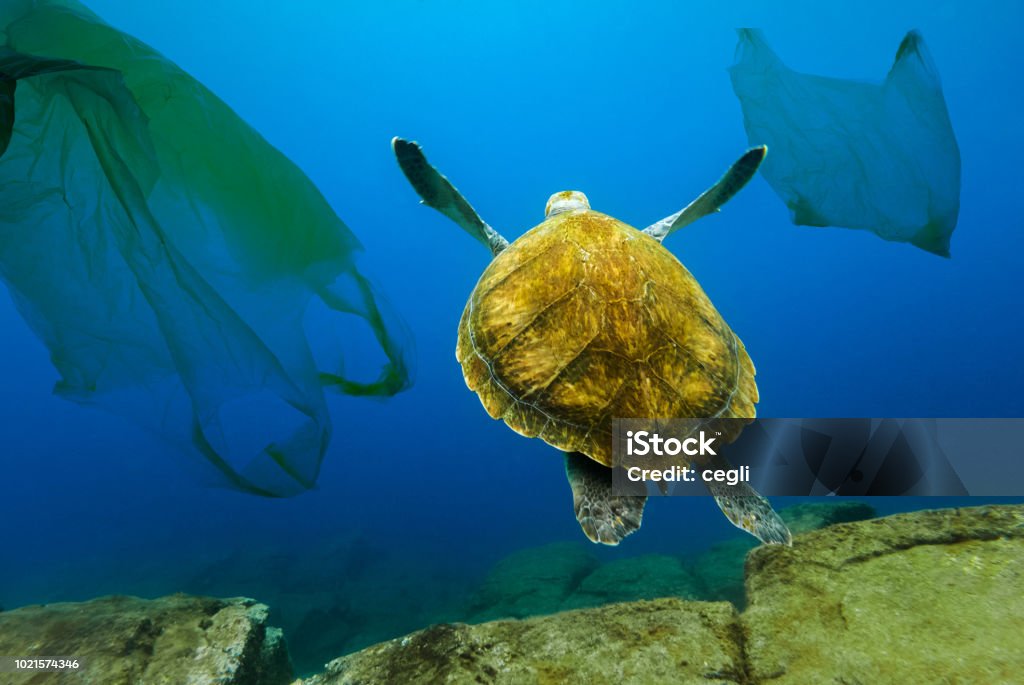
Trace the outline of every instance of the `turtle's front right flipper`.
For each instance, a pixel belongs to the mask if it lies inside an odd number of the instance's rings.
[[[572,490],[575,514],[583,531],[592,542],[615,546],[627,536],[640,528],[646,498],[645,491],[638,492],[638,496],[618,496],[613,493],[612,470],[579,453],[565,453],[566,474]]]
[[[760,146],[748,150],[729,168],[719,181],[682,210],[647,227],[642,231],[659,241],[663,241],[670,234],[705,216],[719,211],[721,207],[740,191],[754,176],[767,153],[767,146]]]
[[[395,137],[392,141],[392,146],[398,162],[404,174],[421,198],[424,204],[440,212],[456,223],[465,231],[489,248],[494,256],[507,247],[509,243],[481,218],[454,186],[427,161],[420,146],[414,142]]]

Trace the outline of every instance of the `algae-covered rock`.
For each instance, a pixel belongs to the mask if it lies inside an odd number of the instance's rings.
[[[1024,667],[1019,635],[1024,635],[1024,506],[992,506],[919,512],[837,525],[795,536],[793,547],[761,546],[747,556],[746,570],[750,606],[738,619],[732,604],[665,599],[616,604],[517,621],[499,621],[480,625],[444,624],[334,660],[324,674],[305,681],[305,685],[348,685],[378,683],[718,683],[753,685],[956,683],[961,684],[1018,683]],[[630,568],[623,561],[603,567]],[[586,576],[573,596],[582,594]]]
[[[77,657],[83,666],[79,672],[47,673],[0,673],[0,681],[7,685],[43,683],[86,685],[135,685],[139,683],[216,683],[220,685],[279,685],[290,682],[291,672],[287,649],[279,629],[266,626],[268,607],[248,599],[227,600],[177,595],[151,600],[119,596],[101,598],[87,602],[25,607],[0,613],[0,655],[40,657]]]
[[[714,545],[697,557],[691,569],[702,588],[701,598],[714,601],[729,601],[741,609],[745,606],[744,575],[744,560],[748,552],[758,546],[758,542],[746,536],[728,540]],[[780,510],[779,514],[794,535],[836,524],[873,518],[876,514],[875,509],[865,502],[855,501],[838,501],[795,505]]]
[[[661,599],[563,613],[519,621],[498,621],[478,625],[440,624],[401,639],[389,641],[331,662],[325,673],[303,681],[303,685],[361,685],[373,683],[401,683],[405,685],[445,683],[531,683],[556,685],[563,683],[714,684],[744,683],[740,632],[734,608],[726,603],[685,602],[677,599]]]
[[[563,603],[579,584],[597,565],[597,559],[580,543],[553,543],[545,546],[520,550],[499,561],[491,570],[469,604],[470,620],[475,622],[505,618],[521,618],[559,611]]]
[[[423,560],[391,550],[364,535],[341,536],[329,546],[312,547],[299,540],[290,545],[262,548],[257,545],[237,546],[226,557],[209,564],[182,584],[183,589],[195,594],[221,596],[238,594],[257,597],[271,607],[271,619],[288,637],[290,655],[296,674],[307,675],[320,671],[325,663],[338,656],[417,630],[434,622],[463,620],[467,594],[465,578],[438,560]]]
[[[680,559],[669,556],[652,554],[618,560],[602,564],[582,580],[577,588],[562,604],[565,609],[593,607],[611,603],[668,597],[678,597],[688,599],[700,599],[699,582],[684,567]]]
[[[757,546],[757,542],[745,537],[738,537],[713,545],[698,556],[691,567],[692,573],[701,585],[703,598],[714,601],[727,601],[742,609],[745,604],[744,575],[744,560],[748,552]]]
[[[868,503],[861,501],[837,501],[835,502],[815,502],[796,505],[784,508],[779,513],[793,534],[797,534],[819,529],[836,524],[864,520],[873,518],[877,515],[875,509]]]
[[[761,547],[747,557],[747,592],[750,605],[743,615],[749,671],[754,681],[781,685],[809,683],[868,683],[879,685],[924,682],[967,683],[1019,683],[1024,661],[1020,635],[1024,635],[1024,507],[993,506],[917,512],[837,526],[795,537],[793,548]]]

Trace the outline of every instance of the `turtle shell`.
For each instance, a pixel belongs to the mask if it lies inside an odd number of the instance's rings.
[[[758,397],[754,366],[741,342],[722,319],[694,277],[657,240],[612,217],[588,209],[557,214],[531,230],[497,256],[485,270],[470,297],[461,319],[456,350],[468,387],[478,394],[487,412],[524,436],[539,437],[560,450],[580,452],[609,467],[612,462],[612,422],[613,418],[732,417],[753,418]]]

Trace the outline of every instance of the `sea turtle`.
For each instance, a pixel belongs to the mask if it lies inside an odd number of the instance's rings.
[[[468,387],[477,393],[488,413],[524,436],[539,438],[565,452],[566,471],[573,493],[575,516],[591,541],[614,545],[640,527],[646,497],[614,495],[612,487],[612,419],[632,417],[753,418],[758,397],[754,367],[742,343],[725,323],[692,275],[661,243],[670,233],[717,210],[750,180],[767,152],[763,146],[749,150],[711,187],[687,207],[641,231],[593,209],[582,191],[558,191],[547,202],[544,221],[511,244],[480,218],[463,196],[427,161],[418,143],[395,138],[391,145],[404,174],[427,206],[438,210],[491,250],[493,257],[470,296],[459,325],[456,353]],[[767,501],[747,485],[711,487],[719,506],[731,522],[767,543],[791,543],[789,531]]]

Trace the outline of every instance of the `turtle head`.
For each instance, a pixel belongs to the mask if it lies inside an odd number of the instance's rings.
[[[549,199],[546,206],[545,213],[546,217],[550,217],[563,212],[575,210],[590,210],[590,205],[588,199],[581,191],[561,191],[552,195]]]

